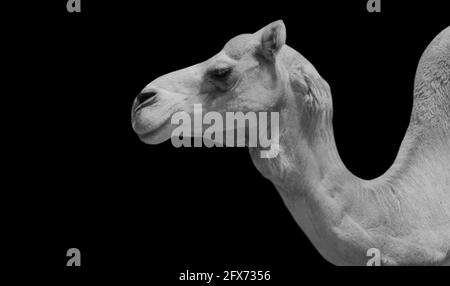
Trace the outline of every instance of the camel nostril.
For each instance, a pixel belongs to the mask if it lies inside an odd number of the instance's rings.
[[[149,91],[150,92],[145,92],[141,93],[136,97],[135,102],[133,106],[133,111],[136,112],[143,108],[151,105],[155,102],[156,98],[157,92]]]
[[[145,102],[149,99],[153,97],[158,93],[150,91],[148,92],[144,92],[139,94],[136,99],[136,106],[138,106]]]

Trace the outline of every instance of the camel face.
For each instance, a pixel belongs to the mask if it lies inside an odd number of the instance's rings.
[[[286,36],[285,27],[281,20],[270,24],[253,34],[242,34],[230,40],[219,53],[206,61],[162,76],[148,84],[136,98],[132,108],[132,122],[134,130],[142,141],[151,144],[158,144],[170,138],[172,132],[176,127],[170,120],[173,114],[182,111],[192,116],[194,112],[194,104],[201,104],[203,114],[210,111],[214,111],[223,114],[227,112],[250,112],[273,111],[282,98],[283,90],[282,79],[285,72],[278,63],[277,58],[278,53],[284,44]]]

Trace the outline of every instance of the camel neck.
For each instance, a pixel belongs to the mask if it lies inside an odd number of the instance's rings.
[[[332,188],[331,183],[342,182],[348,182],[354,177],[345,167],[339,156],[334,138],[331,121],[331,114],[323,114],[319,115],[320,119],[315,131],[306,136],[298,125],[300,121],[301,111],[291,109],[292,104],[286,104],[287,107],[280,112],[280,124],[279,153],[277,157],[269,159],[260,158],[255,150],[250,149],[251,156],[255,165],[261,173],[278,187],[284,189],[288,195],[293,197],[302,196],[307,192],[315,192],[319,189],[327,188]]]
[[[321,130],[315,138],[306,138],[298,124],[299,111],[286,109],[280,113],[280,127],[279,152],[277,157],[268,159],[260,157],[258,148],[250,148],[251,157],[257,169],[274,184],[285,204],[295,220],[319,251],[331,261],[337,261],[336,248],[332,242],[337,241],[335,229],[341,223],[345,210],[345,205],[338,193],[344,190],[354,190],[357,186],[351,175],[339,158],[331,129],[325,130],[326,126],[321,126]],[[328,127],[332,125],[324,121]]]

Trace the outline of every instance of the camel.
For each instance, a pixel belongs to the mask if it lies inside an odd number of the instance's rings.
[[[259,146],[248,149],[253,162],[263,176],[273,182],[283,201],[297,223],[324,259],[335,265],[366,265],[368,249],[379,249],[381,265],[450,265],[450,26],[441,32],[430,44],[422,55],[416,72],[413,109],[409,126],[393,165],[381,176],[372,180],[360,179],[347,170],[339,156],[334,138],[332,122],[332,99],[329,85],[303,56],[286,44],[286,27],[281,19],[251,34],[241,34],[228,41],[220,52],[204,62],[162,76],[149,83],[135,99],[132,109],[132,123],[134,130],[142,141],[149,144],[158,144],[170,138],[174,127],[169,118],[177,111],[192,113],[194,104],[202,104],[203,110],[220,112],[235,111],[247,112],[274,111],[279,112],[279,154],[273,158],[260,158]]]

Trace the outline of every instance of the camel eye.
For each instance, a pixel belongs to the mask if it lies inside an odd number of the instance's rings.
[[[232,69],[231,67],[226,67],[228,68],[221,68],[215,69],[210,72],[211,77],[218,80],[223,80],[228,78],[231,73]]]

